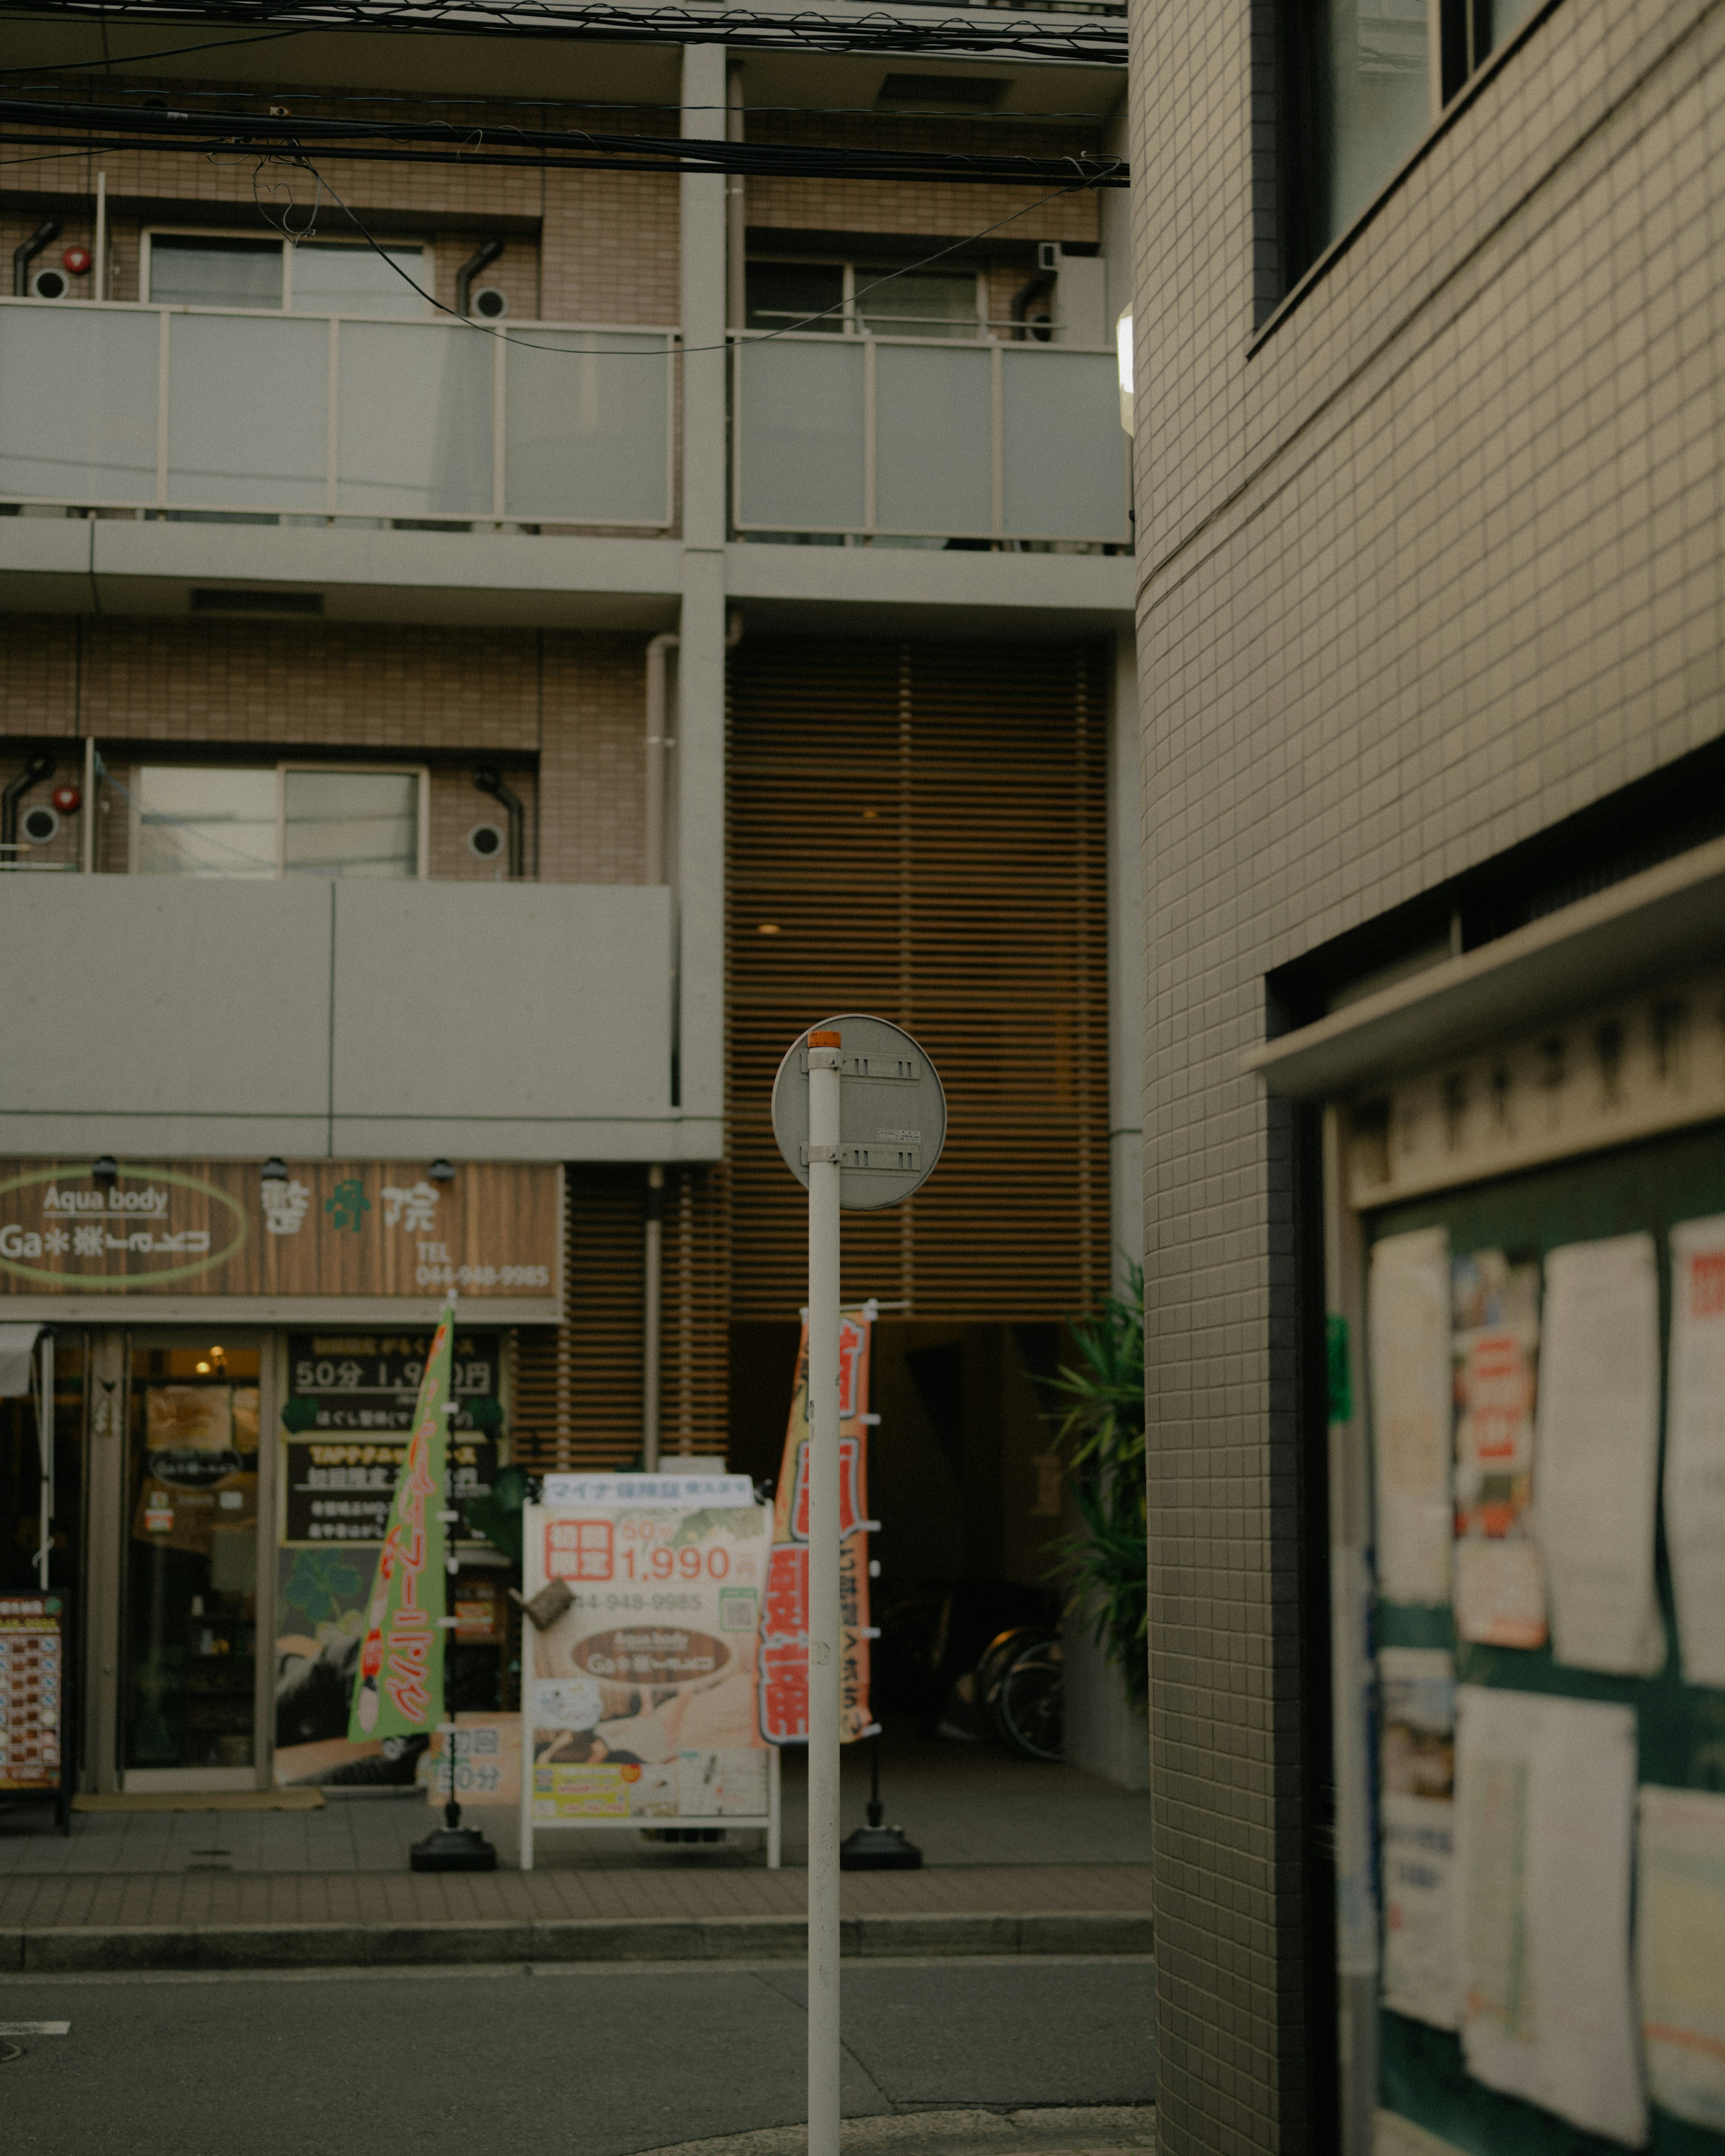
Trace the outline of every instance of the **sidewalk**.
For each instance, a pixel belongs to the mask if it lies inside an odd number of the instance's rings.
[[[407,1869],[407,1848],[434,1823],[424,1796],[331,1794],[323,1810],[278,1813],[78,1814],[69,1841],[54,1833],[45,1806],[0,1812],[0,1969],[78,1969],[752,1958],[802,1951],[806,1810],[801,1759],[790,1756],[785,1771],[785,1869],[768,1872],[755,1834],[717,1845],[644,1844],[630,1837],[559,1832],[539,1840],[533,1874],[518,1871],[513,1812],[476,1810],[467,1816],[496,1843],[501,1869],[490,1875],[415,1875]],[[922,1871],[845,1875],[845,1951],[851,1953],[1147,1953],[1149,1946],[1148,1802],[1070,1767],[1043,1766],[984,1749],[903,1740],[882,1765],[886,1815],[925,1850]],[[868,1763],[858,1747],[845,1757],[845,1827],[862,1823]]]

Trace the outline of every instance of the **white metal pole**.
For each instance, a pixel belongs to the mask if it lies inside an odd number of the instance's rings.
[[[99,302],[108,299],[106,174],[104,170],[96,173],[93,255],[94,299]]]
[[[839,1526],[840,1079],[838,1032],[814,1031],[809,1035],[809,1572],[808,2156],[839,2156],[840,2015],[839,2008]]]

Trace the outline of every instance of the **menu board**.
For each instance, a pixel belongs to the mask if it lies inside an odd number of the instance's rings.
[[[429,1335],[417,1332],[293,1335],[289,1344],[290,1432],[286,1445],[285,1544],[378,1544],[383,1540],[391,1498],[405,1451]],[[497,1399],[501,1347],[497,1333],[461,1332],[457,1336],[451,1379],[458,1410],[451,1428],[450,1459],[457,1505],[490,1494],[498,1464],[496,1435],[475,1404]]]
[[[0,1595],[0,1790],[55,1792],[61,1784],[64,1661],[61,1598],[54,1594]]]

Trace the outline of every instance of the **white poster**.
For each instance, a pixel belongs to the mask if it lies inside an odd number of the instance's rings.
[[[1558,1662],[1626,1675],[1651,1675],[1664,1663],[1664,1630],[1656,1601],[1654,1570],[1660,1403],[1658,1279],[1653,1238],[1635,1234],[1554,1249],[1547,1258],[1536,1449],[1538,1469],[1533,1512],[1550,1597],[1553,1654]]]
[[[1635,2148],[1645,2144],[1647,2128],[1630,1975],[1631,1854],[1636,1773],[1635,1712],[1628,1707],[1466,1686],[1458,1687],[1455,1767],[1455,1949],[1461,1990],[1463,2051],[1469,2071],[1486,2085],[1543,2106],[1579,2126]]]
[[[590,1819],[666,1820],[765,1814],[768,1786],[757,1711],[761,1599],[766,1579],[772,1515],[765,1507],[659,1503],[528,1507],[525,1519],[524,1592],[529,1602],[550,1583],[563,1582],[568,1599],[543,1629],[531,1625],[524,1639],[524,1763],[531,1776],[533,1818],[548,1824]]]
[[[1681,1223],[1671,1235],[1673,1278],[1665,1510],[1682,1673],[1688,1682],[1725,1687],[1725,1217]]]
[[[1377,1561],[1380,1593],[1391,1602],[1446,1604],[1450,1594],[1451,1481],[1450,1286],[1447,1234],[1440,1228],[1382,1239],[1372,1248],[1368,1332],[1372,1427],[1377,1499]]]
[[[1451,2030],[1461,2020],[1454,1953],[1453,1881],[1454,1676],[1452,1656],[1445,1650],[1384,1648],[1378,1654],[1382,1771],[1380,1813],[1384,1911],[1384,2002],[1389,2009]]]
[[[1452,1269],[1455,1399],[1455,1543],[1453,1598],[1457,1637],[1466,1642],[1534,1649],[1546,1643],[1547,1625],[1543,1569],[1532,1529],[1535,1406],[1540,1278],[1537,1263],[1512,1264],[1503,1250],[1488,1248],[1456,1256]]]
[[[1725,1797],[1707,1792],[1643,1787],[1640,1792],[1636,1964],[1643,2042],[1651,2097],[1662,2107],[1688,2121],[1725,2133]]]

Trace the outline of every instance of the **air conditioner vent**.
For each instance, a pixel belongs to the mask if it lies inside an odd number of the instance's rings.
[[[324,610],[324,595],[320,592],[275,589],[248,590],[218,588],[193,588],[191,595],[191,610],[194,612],[309,616],[321,616]]]

